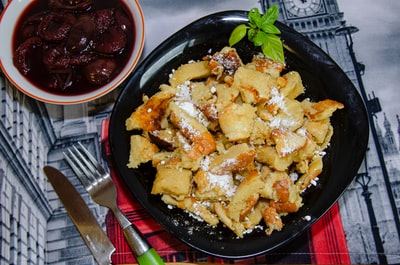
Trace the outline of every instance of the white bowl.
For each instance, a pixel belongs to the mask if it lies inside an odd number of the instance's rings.
[[[76,95],[62,95],[50,93],[34,85],[23,75],[19,71],[13,64],[13,37],[15,28],[20,16],[28,5],[33,1],[29,0],[11,0],[3,11],[0,21],[0,34],[1,38],[0,53],[0,67],[6,76],[14,86],[27,95],[35,99],[45,102],[55,104],[74,104],[86,102],[100,97],[110,92],[118,86],[132,71],[138,62],[144,47],[144,18],[142,10],[137,0],[124,1],[133,18],[134,26],[134,42],[131,56],[126,64],[119,74],[115,77],[107,84],[93,91],[84,94]]]

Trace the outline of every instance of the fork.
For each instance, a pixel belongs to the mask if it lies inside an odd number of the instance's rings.
[[[82,184],[95,202],[110,209],[113,213],[123,230],[123,233],[132,251],[136,257],[139,264],[144,265],[150,265],[165,264],[159,256],[155,250],[150,245],[135,226],[132,224],[119,208],[117,204],[117,191],[114,183],[110,176],[102,166],[79,141],[77,146],[72,146],[64,155],[66,160]]]

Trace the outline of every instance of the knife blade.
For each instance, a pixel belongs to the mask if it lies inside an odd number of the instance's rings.
[[[45,166],[43,170],[61,201],[68,214],[78,230],[87,246],[91,252],[94,258],[99,265],[111,264],[111,254],[116,250],[112,243],[103,230],[84,200],[66,176],[58,170],[50,166]]]

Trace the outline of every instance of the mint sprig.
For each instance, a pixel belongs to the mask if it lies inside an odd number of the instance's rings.
[[[252,8],[248,15],[248,24],[241,24],[234,28],[234,29],[231,33],[229,40],[229,44],[231,47],[240,41],[247,35],[248,39],[257,47],[261,47],[262,53],[271,60],[283,63],[285,62],[282,42],[280,38],[280,31],[274,24],[278,17],[278,6],[272,5],[266,10],[265,14],[261,14],[258,8]]]

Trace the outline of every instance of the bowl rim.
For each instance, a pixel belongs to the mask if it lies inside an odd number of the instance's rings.
[[[77,95],[62,95],[50,93],[32,84],[27,78],[23,76],[13,64],[12,55],[13,54],[12,47],[13,35],[16,25],[15,21],[19,19],[18,15],[26,9],[32,2],[28,0],[10,0],[5,7],[0,17],[0,35],[4,44],[0,46],[0,67],[5,76],[18,90],[32,98],[47,103],[62,105],[68,105],[88,102],[103,96],[107,94],[119,86],[132,72],[138,63],[143,52],[145,39],[145,31],[144,14],[138,0],[128,1],[124,1],[124,3],[131,13],[134,21],[135,33],[135,40],[131,54],[131,58],[127,62],[125,66],[117,76],[112,79],[108,84],[86,93]]]

